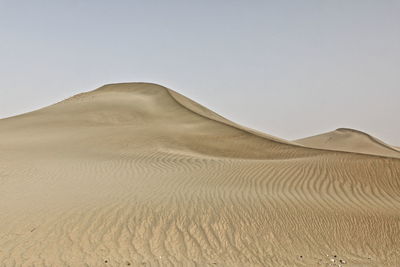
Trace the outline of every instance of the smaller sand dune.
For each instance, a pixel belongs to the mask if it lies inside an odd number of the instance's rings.
[[[339,128],[334,131],[329,132],[305,138],[296,140],[294,142],[308,147],[331,150],[351,152],[391,157],[400,158],[400,148],[389,145],[378,139],[364,132],[347,128]]]

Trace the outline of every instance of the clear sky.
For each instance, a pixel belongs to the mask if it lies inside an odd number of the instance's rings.
[[[0,117],[7,117],[49,105],[80,92],[94,89],[106,83],[143,81],[159,83],[183,94],[236,122],[287,139],[295,139],[343,127],[355,128],[369,133],[391,144],[400,146],[400,1],[380,0],[312,0],[238,1],[234,0],[170,1],[145,0],[141,1],[61,0],[36,1],[0,0]]]

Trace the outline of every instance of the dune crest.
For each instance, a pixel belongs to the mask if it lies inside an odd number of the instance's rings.
[[[339,128],[334,131],[321,134],[296,140],[293,142],[309,147],[323,149],[342,151],[359,153],[391,157],[400,158],[400,150],[393,146],[391,146],[376,138],[364,132],[347,128]]]
[[[236,124],[171,90],[155,84],[140,83],[109,84],[87,93],[83,93],[40,110],[0,120],[0,262],[6,266],[291,266],[396,266],[400,258],[400,223],[400,159],[311,148],[252,130]]]

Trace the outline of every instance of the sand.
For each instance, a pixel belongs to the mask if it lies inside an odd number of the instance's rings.
[[[388,154],[378,156],[311,148],[248,129],[229,121],[173,91],[158,85],[141,83],[107,85],[91,92],[81,94],[46,108],[18,116],[0,120],[0,266],[297,266],[400,266],[400,160]]]
[[[346,151],[350,152],[374,155],[377,155],[389,157],[400,158],[400,149],[396,147],[387,144],[377,138],[358,130],[346,128],[339,128],[334,131],[305,138],[296,140],[293,142],[309,147],[332,150]]]

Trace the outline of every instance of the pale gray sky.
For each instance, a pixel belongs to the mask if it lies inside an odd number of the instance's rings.
[[[146,81],[162,84],[183,94],[236,122],[287,139],[295,139],[343,127],[354,128],[365,131],[391,144],[400,145],[400,1],[380,0],[339,0],[331,1],[311,0],[239,1],[231,0],[173,1],[144,1],[59,0],[37,1],[0,0],[0,117],[7,117],[49,105],[80,92],[94,89],[106,83],[137,81]]]

